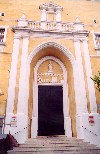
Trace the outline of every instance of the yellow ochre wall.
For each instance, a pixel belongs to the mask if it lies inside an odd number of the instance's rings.
[[[24,13],[28,20],[34,20],[39,21],[40,19],[41,13],[38,6],[49,1],[47,0],[0,0],[0,12],[4,12],[5,16],[4,17],[0,17],[0,26],[8,26],[6,38],[6,41],[4,49],[2,53],[0,53],[0,89],[3,91],[4,95],[0,96],[0,115],[4,115],[5,114],[7,98],[8,87],[9,83],[9,79],[11,63],[11,59],[13,48],[14,32],[12,31],[12,27],[16,25],[17,25],[17,21]],[[89,49],[90,55],[96,55],[96,51],[95,51],[93,38],[92,31],[99,32],[100,32],[100,2],[95,1],[77,0],[52,0],[52,2],[63,7],[62,17],[62,21],[65,22],[74,22],[77,16],[85,25],[85,29],[89,31],[90,31],[89,36],[88,42],[89,44]],[[31,119],[32,107],[32,98],[33,92],[32,85],[34,77],[33,74],[34,68],[39,59],[43,58],[45,56],[54,56],[59,59],[63,62],[68,72],[68,85],[70,105],[70,115],[72,119],[73,126],[72,127],[74,136],[76,136],[75,123],[75,103],[73,77],[73,72],[72,67],[68,59],[66,59],[62,53],[53,48],[48,48],[44,50],[43,50],[37,54],[34,58],[31,63],[30,85],[29,107],[29,116]],[[29,45],[29,54],[40,44],[49,41],[55,42],[64,46],[75,56],[73,40],[60,39],[56,39],[49,37],[51,38],[30,38]],[[18,57],[17,75],[16,80],[17,81],[16,90],[15,104],[14,113],[16,113],[17,109],[18,90],[19,78],[20,67],[21,55],[22,40],[21,39],[20,48],[20,53]],[[94,56],[95,57],[91,57],[91,60],[93,75],[98,72],[98,69],[100,72],[100,57]],[[100,104],[100,94],[96,89],[96,93],[97,103]],[[97,23],[93,23],[94,19],[96,19]],[[88,89],[87,91],[87,99],[88,97]],[[88,103],[88,111],[89,109],[89,101]],[[54,51],[53,53],[51,52]],[[84,66],[84,61],[83,64]]]

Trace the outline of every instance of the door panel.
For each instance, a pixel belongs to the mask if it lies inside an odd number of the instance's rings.
[[[62,86],[39,86],[38,89],[38,135],[42,136],[51,135],[63,135],[64,133],[64,125],[63,108],[63,91]]]

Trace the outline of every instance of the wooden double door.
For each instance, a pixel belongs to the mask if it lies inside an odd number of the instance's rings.
[[[38,136],[42,136],[57,135],[64,135],[64,123],[63,106],[63,90],[62,86],[38,86]]]

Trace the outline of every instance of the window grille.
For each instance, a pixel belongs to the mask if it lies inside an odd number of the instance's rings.
[[[0,28],[0,43],[4,43],[4,40],[5,28]]]
[[[100,49],[100,34],[95,34],[95,45],[96,49]]]
[[[0,134],[3,134],[4,132],[4,116],[0,116]]]

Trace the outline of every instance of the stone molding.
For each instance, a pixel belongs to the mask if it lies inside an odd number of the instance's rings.
[[[55,31],[49,30],[42,30],[44,29],[37,30],[33,28],[29,28],[17,27],[12,27],[13,32],[19,33],[20,38],[21,37],[24,37],[28,35],[28,36],[33,37],[48,37],[61,38],[65,38],[74,40],[77,39],[82,40],[89,35],[89,32],[84,30],[85,31],[69,31],[65,30],[67,31],[62,31],[56,30],[58,31],[53,30]]]
[[[67,56],[65,57],[68,57],[73,66],[75,62],[75,58],[71,52],[65,47],[57,43],[53,42],[45,42],[41,44],[38,44],[40,45],[36,47],[31,53],[28,58],[28,63],[31,63],[32,58],[41,50],[47,47],[53,47],[59,50]]]
[[[84,25],[78,18],[78,16],[75,21],[76,22],[62,22],[61,17],[61,12],[57,11],[56,14],[56,20],[52,21],[48,21],[47,18],[46,10],[42,10],[41,16],[41,20],[40,21],[36,21],[28,20],[23,13],[22,17],[18,20],[18,26],[16,26],[12,27],[13,32],[18,33],[19,33],[20,37],[24,37],[24,35],[28,35],[32,37],[51,37],[49,36],[53,37],[62,38],[60,37],[71,39],[77,38],[76,37],[81,40],[82,39],[83,39],[89,35],[89,31],[85,30],[84,29]]]

